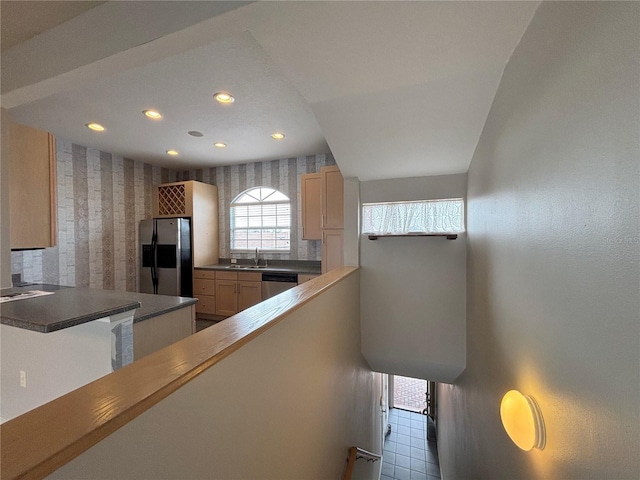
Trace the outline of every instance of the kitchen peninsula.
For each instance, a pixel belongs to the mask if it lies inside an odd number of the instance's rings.
[[[190,335],[194,330],[194,306],[197,299],[84,288],[65,287],[43,284],[36,284],[0,290],[0,294],[4,297],[35,290],[50,293],[42,296],[3,302],[0,306],[1,332],[2,391],[0,416],[4,422],[112,372],[142,357]]]

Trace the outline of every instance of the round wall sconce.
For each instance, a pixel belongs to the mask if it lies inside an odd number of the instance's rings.
[[[512,441],[522,450],[528,451],[534,448],[543,449],[545,445],[546,439],[544,423],[541,411],[533,397],[523,394],[516,390],[511,390],[505,394],[501,401],[500,410],[500,414],[503,426]]]

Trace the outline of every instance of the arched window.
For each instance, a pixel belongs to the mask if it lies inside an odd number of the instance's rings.
[[[230,246],[232,251],[251,251],[257,248],[264,251],[271,251],[286,252],[290,251],[290,239],[291,217],[290,199],[281,192],[272,188],[261,186],[244,191],[233,199],[230,206]]]

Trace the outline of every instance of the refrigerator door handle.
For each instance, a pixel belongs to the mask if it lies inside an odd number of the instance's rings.
[[[154,226],[152,237],[152,258],[151,273],[151,277],[153,289],[153,293],[156,294],[158,293],[158,285],[157,262],[157,232]]]

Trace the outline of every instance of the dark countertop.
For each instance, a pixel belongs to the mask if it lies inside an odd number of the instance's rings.
[[[264,267],[264,259],[260,259],[260,268],[234,268],[228,259],[221,259],[219,264],[196,267],[195,270],[210,270],[248,272],[262,272],[267,273],[278,272],[304,274],[321,274],[321,264],[317,261],[270,260],[268,260],[268,266]],[[240,267],[249,267],[254,265],[253,260],[240,259],[236,265]]]
[[[53,295],[13,301],[0,304],[0,321],[4,324],[36,331],[47,333],[135,309],[134,323],[194,304],[198,301],[194,298],[190,298],[96,289],[66,287],[44,284],[32,284],[28,285],[0,290],[0,296],[33,290],[54,291]]]
[[[134,317],[134,323],[158,316],[166,313],[193,305],[197,303],[197,298],[147,294],[143,293],[129,292],[118,292],[122,297],[141,302],[141,306],[136,311]]]

